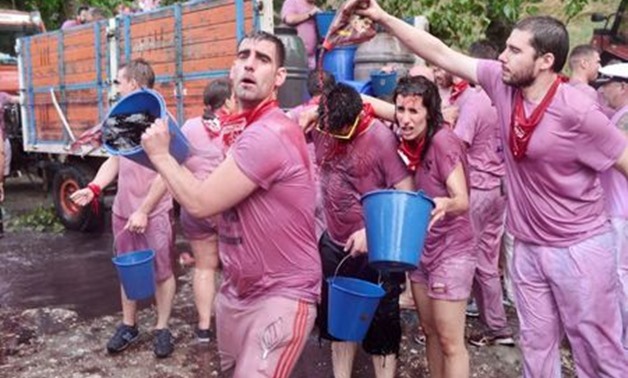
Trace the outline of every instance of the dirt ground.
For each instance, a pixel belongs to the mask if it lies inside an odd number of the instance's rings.
[[[65,254],[79,253],[88,242],[93,257],[89,255],[89,261],[99,258],[108,260],[111,236],[106,234],[87,237],[70,233],[52,234],[22,230],[9,230],[0,241],[0,377],[13,378],[50,378],[55,377],[88,378],[121,377],[130,378],[221,377],[215,343],[200,345],[194,341],[195,309],[193,303],[191,285],[191,268],[181,269],[177,280],[178,290],[170,327],[175,337],[176,349],[172,356],[161,361],[153,356],[150,327],[155,321],[152,303],[145,303],[139,315],[140,341],[118,356],[108,356],[104,346],[120,319],[119,306],[115,297],[115,278],[105,287],[95,281],[92,274],[79,275],[72,281],[76,288],[94,288],[92,297],[76,296],[74,302],[87,301],[90,308],[104,301],[98,294],[104,292],[111,304],[103,307],[95,317],[77,303],[60,302],[57,306],[50,298],[44,300],[42,285],[54,285],[54,283],[30,282],[22,283],[19,290],[27,290],[28,294],[21,294],[22,302],[4,300],[17,290],[19,281],[32,271],[54,269],[54,264],[41,258],[41,254],[50,253],[55,259],[64,257],[53,253],[60,246],[66,245]],[[521,376],[521,358],[518,348],[498,346],[479,348],[469,346],[472,377],[485,378],[508,378]],[[396,377],[428,377],[427,364],[424,347],[411,340],[417,323],[415,311],[404,311],[402,315],[404,332]],[[292,377],[303,378],[332,378],[329,345],[318,341],[315,329]],[[4,205],[14,216],[49,200],[38,185],[18,184],[8,181],[7,186],[7,201]],[[360,352],[355,364],[354,377],[374,377],[371,364],[367,356]],[[568,352],[563,350],[563,377],[575,377]],[[478,320],[468,319],[467,334],[479,328]],[[509,321],[516,328],[516,315],[514,309],[508,308]],[[185,248],[185,243],[178,243],[179,248]]]

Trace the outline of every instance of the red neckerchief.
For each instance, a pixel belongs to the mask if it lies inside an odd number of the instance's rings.
[[[451,93],[449,99],[449,103],[452,104],[456,101],[469,86],[469,82],[465,80],[462,80],[452,86]]]
[[[244,129],[257,120],[263,115],[269,111],[276,108],[280,105],[277,100],[268,100],[261,103],[255,108],[251,110],[226,116],[222,121],[222,131],[223,143],[226,148],[228,148],[235,142],[237,138],[244,130]]]
[[[514,107],[511,120],[511,132],[509,140],[511,150],[515,160],[520,160],[525,156],[529,142],[533,133],[546,111],[557,90],[559,85],[563,81],[558,76],[554,81],[541,102],[527,119],[525,115],[523,93],[519,88],[515,92]]]
[[[329,138],[334,145],[333,148],[331,148],[329,156],[330,159],[336,156],[344,154],[346,149],[350,142],[352,142],[357,137],[366,131],[372,123],[375,117],[375,113],[373,108],[371,104],[365,103],[361,112],[359,116],[360,120],[357,126],[355,131],[350,139],[346,140],[340,140],[329,136]]]
[[[426,133],[422,133],[424,134],[418,138],[420,139],[413,141],[407,141],[403,139],[402,140],[398,148],[398,152],[406,164],[407,168],[412,172],[415,172],[421,163],[421,158],[425,144],[426,137]]]
[[[214,113],[212,118],[207,119],[202,117],[201,121],[206,131],[211,139],[218,137],[221,133],[223,120],[229,115],[224,109],[220,108],[219,110]]]

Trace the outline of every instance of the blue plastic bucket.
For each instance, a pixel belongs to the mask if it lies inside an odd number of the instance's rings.
[[[329,300],[328,307],[328,332],[333,336],[342,340],[359,342],[363,340],[368,330],[381,298],[385,295],[385,291],[381,286],[365,281],[353,278],[345,277],[335,277],[327,279]]]
[[[339,82],[350,86],[354,88],[358,93],[370,95],[374,95],[373,89],[371,83],[371,81],[364,81],[344,80],[340,80]]]
[[[377,72],[371,73],[371,84],[373,92],[375,96],[380,97],[388,96],[392,94],[396,86],[397,78],[397,73],[393,71],[389,73],[383,72]]]
[[[106,118],[121,114],[129,114],[142,112],[146,112],[155,117],[163,118],[168,117],[169,129],[172,136],[170,144],[170,154],[180,163],[184,162],[189,152],[189,145],[187,140],[180,130],[176,122],[167,111],[163,98],[155,91],[148,89],[141,89],[127,95],[121,99],[112,107]],[[150,169],[154,169],[153,165],[141,146],[141,144],[132,149],[120,151],[111,146],[106,143],[102,143],[109,154],[122,156],[130,159]]]
[[[331,24],[336,13],[335,11],[322,11],[315,14],[315,20],[318,36],[321,39],[326,37],[328,31]]]
[[[118,275],[128,299],[135,300],[145,299],[154,296],[155,290],[154,265],[154,260],[155,252],[152,250],[143,250],[124,254],[111,258],[117,269]]]
[[[421,191],[416,192],[393,190],[379,190],[367,193],[361,198],[365,220],[369,262],[375,269],[394,271],[410,270],[416,268],[420,260],[432,211],[435,203]]]
[[[354,63],[355,53],[357,49],[357,46],[345,46],[343,47],[338,47],[326,52],[323,58],[323,69],[334,75],[336,81],[350,80],[354,80]]]

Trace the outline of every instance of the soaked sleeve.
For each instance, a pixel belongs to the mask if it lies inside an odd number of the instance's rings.
[[[391,188],[404,179],[409,176],[408,171],[397,151],[398,145],[399,142],[393,132],[384,125],[380,125],[378,133],[379,132],[380,145],[372,147],[380,150],[379,167],[384,176],[387,188]]]
[[[238,139],[232,150],[233,157],[238,166],[246,176],[262,188],[267,190],[282,174],[287,161],[286,151],[278,135],[272,130],[264,124],[257,124],[249,127]]]
[[[578,135],[575,141],[574,149],[578,155],[578,160],[598,172],[607,170],[615,164],[623,152],[628,146],[628,140],[622,132],[609,121],[609,120],[597,106],[592,106],[589,110],[585,112],[578,129]]]
[[[512,94],[513,88],[503,83],[502,78],[502,70],[501,65],[498,61],[488,60],[480,60],[477,66],[477,77],[479,83],[491,100],[494,105],[499,109],[510,105],[512,98]]]
[[[459,163],[464,163],[465,156],[466,152],[457,136],[453,132],[444,129],[438,133],[434,139],[434,145],[436,158],[435,159],[437,172],[443,183],[445,183],[450,174]]]

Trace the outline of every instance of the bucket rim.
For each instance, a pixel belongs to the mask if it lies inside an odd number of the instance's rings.
[[[124,102],[134,97],[141,95],[149,95],[155,98],[160,104],[160,118],[168,117],[170,121],[174,121],[173,117],[167,110],[163,97],[156,91],[152,89],[142,87],[128,94],[117,101],[104,118],[107,119],[114,115],[121,114],[119,113],[114,113],[117,107]],[[109,154],[124,156],[134,155],[144,150],[142,146],[138,145],[130,149],[124,150],[119,150],[103,141],[102,145]]]
[[[140,250],[129,253],[119,255],[112,257],[112,262],[117,266],[126,267],[130,266],[134,266],[142,264],[154,259],[155,255],[155,251],[152,249],[143,249],[145,250]],[[116,260],[120,257],[133,254],[143,254],[148,253],[147,257],[143,259],[131,263],[129,262],[123,262]]]
[[[426,195],[424,191],[421,190],[417,191],[400,190],[392,189],[379,189],[381,190],[376,190],[368,192],[362,195],[361,200],[360,198],[361,204],[368,197],[378,194],[395,193],[400,193],[409,195],[414,196],[419,196],[426,200],[430,203],[432,207],[435,207],[435,203],[432,198]]]
[[[367,298],[382,298],[386,293],[382,286],[371,282],[352,277],[340,276],[333,276],[335,277],[330,277],[326,279],[328,285],[346,293]],[[339,279],[350,281],[358,282],[362,284],[368,284],[374,287],[378,287],[381,291],[380,295],[375,295],[360,293],[346,288],[338,285],[334,285],[334,280]]]

